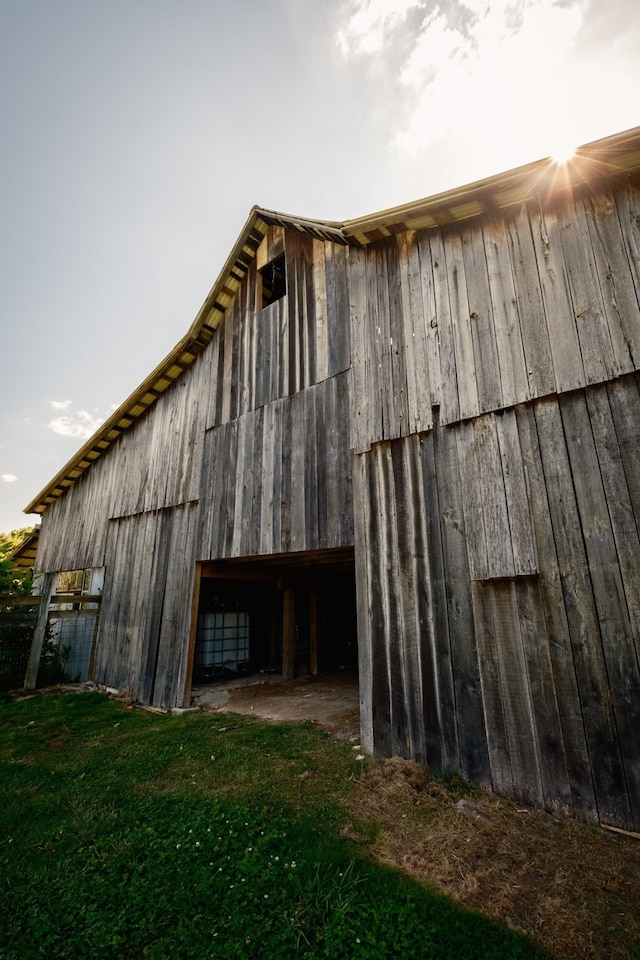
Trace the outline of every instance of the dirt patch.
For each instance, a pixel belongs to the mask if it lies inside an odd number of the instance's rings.
[[[192,704],[205,710],[224,712],[228,711],[280,722],[292,722],[308,720],[340,739],[358,738],[360,729],[358,684],[355,676],[347,672],[319,677],[303,677],[284,681],[280,676],[267,674],[256,677],[219,684],[200,687],[192,692]]]
[[[400,868],[466,906],[502,920],[536,940],[558,956],[594,960],[640,957],[640,842],[567,819],[553,817],[481,791],[470,791],[461,781],[444,783],[431,779],[423,767],[401,759],[377,760],[359,780],[349,806],[354,819],[354,839],[358,837],[358,823],[375,821],[380,831],[371,849],[384,862]]]

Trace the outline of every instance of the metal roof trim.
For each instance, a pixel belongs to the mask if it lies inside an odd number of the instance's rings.
[[[24,509],[25,514],[42,513],[60,496],[141,416],[147,411],[206,347],[247,270],[269,225],[279,225],[305,232],[317,239],[343,244],[363,246],[401,229],[435,228],[439,225],[502,210],[546,191],[552,195],[586,181],[640,172],[640,126],[577,148],[573,158],[563,165],[546,158],[437,195],[343,222],[325,221],[296,217],[254,205],[219,275],[185,336],[140,385],[114,412]]]
[[[493,210],[498,211],[541,195],[553,195],[591,180],[608,178],[627,173],[640,171],[640,126],[581,146],[565,163],[560,163],[549,157],[419,200],[346,221],[341,225],[345,237],[362,242],[367,233],[382,229],[390,229],[397,225],[437,220],[438,211],[446,211],[451,223]],[[476,212],[468,213],[472,205],[482,207]]]
[[[320,231],[334,235],[338,241],[339,225],[317,221],[305,220],[254,206],[217,279],[190,327],[188,333],[97,430],[24,509],[27,514],[42,514],[52,502],[64,494],[83,473],[125,432],[142,416],[196,358],[209,341],[232,299],[225,290],[238,286],[271,222],[302,229],[317,236]],[[346,242],[340,237],[339,242]]]
[[[193,349],[194,341],[188,335],[180,341],[152,372],[94,433],[29,504],[23,509],[26,514],[43,513],[51,502],[67,490],[108,448],[114,442],[141,416],[151,407],[157,398],[175,381],[171,378],[163,389],[158,390],[157,384],[182,355],[187,347]],[[142,404],[141,400],[147,394],[151,394],[149,401]],[[109,437],[109,433],[116,433],[114,437]],[[184,369],[185,363],[179,365]]]

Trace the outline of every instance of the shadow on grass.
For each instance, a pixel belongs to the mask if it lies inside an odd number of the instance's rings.
[[[527,939],[371,861],[365,849],[338,836],[345,819],[343,804],[357,766],[349,745],[335,742],[310,726],[264,725],[249,718],[193,716],[174,718],[129,710],[98,695],[82,694],[0,704],[0,869],[4,877],[0,906],[2,958],[207,958],[421,958],[469,960],[549,957]]]

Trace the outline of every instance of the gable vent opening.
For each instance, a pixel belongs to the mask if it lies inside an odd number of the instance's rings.
[[[270,304],[284,297],[286,293],[286,274],[285,255],[283,254],[270,262],[259,271],[260,281],[259,302],[259,309],[263,309]]]

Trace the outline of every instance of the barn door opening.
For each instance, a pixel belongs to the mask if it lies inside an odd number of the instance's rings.
[[[248,558],[202,563],[200,567],[200,587],[193,629],[194,636],[191,660],[193,685],[198,686],[264,673],[281,674],[284,679],[340,671],[357,672],[357,633],[353,549],[341,549],[258,558]]]

